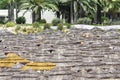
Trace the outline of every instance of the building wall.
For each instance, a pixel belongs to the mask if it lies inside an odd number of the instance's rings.
[[[52,11],[45,10],[47,11],[43,11],[42,14],[41,18],[43,19],[47,19],[45,20],[49,23],[51,23],[54,18],[56,18],[56,16],[54,12]]]
[[[46,10],[46,11],[43,11],[41,15],[42,19],[46,19],[47,23],[51,23],[51,22],[54,18],[56,18],[55,13],[51,11]],[[32,24],[32,12],[31,11],[28,11],[26,12],[26,10],[22,10],[18,13],[18,17],[23,16],[24,13],[25,13],[24,17],[26,18],[26,22],[27,24]],[[7,17],[8,16],[8,10],[0,10],[0,16],[6,16]],[[14,15],[15,15],[15,19],[14,20],[16,20],[16,11],[14,10],[14,12],[15,14]],[[26,13],[25,12],[26,12]]]
[[[18,17],[23,16],[23,14],[25,13],[24,17],[26,18],[26,22],[27,24],[32,24],[32,14],[31,14],[31,11],[28,11],[26,12],[26,10],[22,10],[18,13]],[[16,15],[15,15],[15,19],[16,19]],[[16,14],[16,12],[15,13]],[[26,13],[25,12],[26,12]]]

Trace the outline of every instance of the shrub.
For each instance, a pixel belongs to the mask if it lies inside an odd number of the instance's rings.
[[[92,20],[90,18],[84,17],[86,18],[79,18],[77,21],[78,24],[91,24]]]
[[[57,26],[58,24],[64,22],[58,18],[57,18],[53,20],[52,21],[53,26]]]
[[[15,23],[13,22],[7,22],[6,25],[6,27],[14,27],[15,25]]]
[[[4,17],[0,17],[0,24],[3,24],[7,23],[8,19],[9,18]]]
[[[37,22],[41,23],[46,23],[46,20],[44,19],[42,19]]]
[[[70,29],[71,28],[71,24],[67,23],[66,24],[67,29]]]
[[[50,29],[50,23],[49,25],[48,23],[44,25],[44,31],[46,29]]]
[[[39,22],[34,22],[33,24],[33,28],[39,28],[40,26]]]
[[[57,30],[63,30],[63,24],[61,23],[60,22],[57,26]]]
[[[110,25],[112,21],[113,20],[106,18],[108,17],[102,16],[101,18],[103,26],[104,25]]]
[[[101,19],[102,22],[106,21],[108,18],[104,16],[102,16]]]
[[[27,28],[26,31],[28,33],[34,33],[35,32],[34,28]]]
[[[3,22],[1,19],[0,24],[4,24],[4,20]]]
[[[21,26],[16,26],[15,30],[16,32],[21,29]]]
[[[110,20],[108,19],[106,20],[101,24],[106,25],[110,25],[112,21],[110,18]]]
[[[25,28],[23,28],[22,31],[25,32],[28,30]]]
[[[120,20],[116,21],[113,21],[112,24],[115,25],[120,25]]]
[[[43,30],[42,27],[40,27],[36,29],[37,32],[41,32]]]
[[[16,19],[16,23],[19,24],[25,24],[26,22],[26,21],[25,17],[21,16],[23,17],[19,17]]]

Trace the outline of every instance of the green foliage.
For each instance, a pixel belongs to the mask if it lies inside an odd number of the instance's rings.
[[[33,24],[33,28],[39,28],[40,26],[39,22],[34,22]]]
[[[52,22],[53,26],[57,26],[58,24],[64,22],[58,18],[54,19]]]
[[[0,17],[0,24],[5,24],[7,22],[7,18],[5,17]]]
[[[8,4],[8,0],[0,0],[0,9],[7,9]]]
[[[91,24],[91,20],[92,21],[90,18],[84,17],[86,18],[79,18],[77,21],[78,24]]]
[[[16,32],[21,29],[21,26],[16,26],[15,30]]]
[[[7,22],[6,25],[6,27],[14,27],[15,25],[15,23],[13,22]]]
[[[115,25],[120,25],[120,20],[116,21],[113,21],[112,24]]]
[[[3,24],[0,24],[0,27],[3,27]]]
[[[63,30],[63,24],[61,23],[60,22],[57,26],[57,30]]]
[[[50,29],[50,24],[46,23],[44,26],[44,30],[49,29]]]
[[[42,27],[40,26],[39,22],[34,22],[33,25],[34,30],[37,32],[41,32],[42,31]]]
[[[108,17],[102,16],[101,18],[103,26],[104,25],[110,25],[112,21],[113,20],[106,18]]]
[[[25,32],[28,30],[25,28],[23,28],[22,31]]]
[[[2,20],[0,20],[0,24],[4,24],[4,21]]]
[[[112,21],[111,18],[109,21],[109,19],[105,21],[103,21],[105,22],[101,24],[105,25],[110,25]]]
[[[44,19],[42,19],[36,22],[42,23],[46,23],[46,20]]]
[[[26,22],[26,21],[25,17],[21,16],[23,17],[19,17],[16,19],[16,23],[19,24],[25,24]]]
[[[104,16],[101,17],[102,22],[106,21],[108,18]]]
[[[35,31],[39,32],[43,31],[42,27],[40,27],[35,29],[37,30]]]
[[[26,31],[28,33],[34,33],[35,31],[35,29],[33,28],[27,28]]]
[[[71,28],[71,24],[67,23],[66,24],[67,29],[70,29]]]
[[[39,14],[40,16],[39,12],[44,9],[46,10],[47,9],[51,9],[55,11],[58,10],[55,4],[50,3],[51,0],[47,1],[48,0],[24,0],[20,1],[23,3],[21,6],[22,9],[33,10],[33,12],[37,13],[34,15],[34,18],[38,18],[38,17],[39,16],[40,19],[40,17]],[[37,15],[38,15],[37,17],[36,15]]]

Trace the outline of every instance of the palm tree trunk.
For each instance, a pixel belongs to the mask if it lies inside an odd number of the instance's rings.
[[[74,12],[73,10],[74,14],[74,23],[78,22],[77,21],[78,12],[77,9],[77,1],[74,1],[73,5],[74,3]]]
[[[68,23],[71,23],[71,19],[70,21],[71,17],[70,9],[70,5],[69,7],[68,14],[65,15],[68,15]]]
[[[70,7],[70,11],[71,15],[70,13],[71,19],[71,23],[72,25],[74,20],[72,19],[74,19],[73,16],[73,12],[74,14],[73,9],[73,1],[71,1]]]
[[[41,8],[39,8],[37,12],[36,10],[34,17],[35,17],[35,21],[37,21],[41,20]]]
[[[36,22],[35,21],[35,15],[36,15],[34,10],[33,12],[32,10],[32,23]]]
[[[15,2],[15,6],[16,12],[16,20],[18,17],[18,11],[19,13],[18,8],[17,2]]]
[[[65,20],[65,13],[62,13],[62,17],[63,23],[67,22]]]
[[[57,18],[60,18],[60,12],[58,11],[56,12]]]
[[[38,11],[38,17],[39,15],[38,20],[41,20],[41,7]]]
[[[14,22],[14,2],[12,0],[11,3],[9,5],[8,11],[8,15],[9,21],[10,21]]]
[[[102,9],[100,5],[98,3],[97,6],[97,24],[101,24],[101,11]]]
[[[36,11],[38,12],[33,11],[32,14],[32,22],[33,24],[36,20],[37,21],[41,20],[41,10]]]

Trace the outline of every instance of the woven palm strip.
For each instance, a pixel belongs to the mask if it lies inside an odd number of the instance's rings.
[[[50,70],[56,67],[56,64],[49,62],[29,62],[31,63],[27,63],[22,69],[23,71],[31,69],[34,70]]]
[[[17,63],[22,63],[27,64],[23,67],[22,68],[23,71],[31,69],[34,70],[50,70],[54,68],[55,68],[56,65],[54,63],[48,62],[33,62],[23,58],[14,53],[9,53],[6,55],[7,57],[3,59],[0,59],[0,67],[6,67],[11,68],[12,67]]]
[[[2,59],[0,59],[0,67],[11,67],[15,65],[17,63],[29,63],[30,61],[21,57],[14,53],[8,53],[6,58]]]

